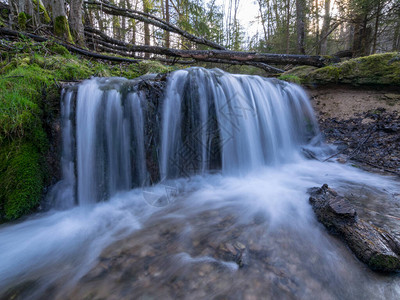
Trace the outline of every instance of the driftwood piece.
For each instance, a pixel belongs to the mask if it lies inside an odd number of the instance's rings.
[[[357,216],[356,210],[352,204],[343,197],[339,196],[336,192],[328,187],[325,183],[321,188],[313,188],[309,190],[311,196],[309,200],[316,215],[319,221],[326,226],[328,230],[332,233],[340,236],[359,259],[365,263],[373,270],[387,272],[400,271],[400,242],[388,232],[371,224]]]

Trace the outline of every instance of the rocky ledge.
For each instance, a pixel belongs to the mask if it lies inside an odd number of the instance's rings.
[[[357,211],[349,201],[343,197],[339,196],[336,192],[328,187],[325,183],[321,188],[313,188],[309,190],[310,196],[309,200],[318,219],[332,233],[341,237],[358,258],[369,266],[372,270],[386,272],[395,272],[400,270],[400,242],[388,232],[371,224],[357,216]]]

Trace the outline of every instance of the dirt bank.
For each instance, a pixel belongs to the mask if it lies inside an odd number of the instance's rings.
[[[320,125],[327,142],[337,145],[337,154],[332,158],[344,163],[349,161],[353,166],[381,172],[400,175],[400,90],[396,88],[377,89],[362,87],[338,86],[329,86],[308,90]]]

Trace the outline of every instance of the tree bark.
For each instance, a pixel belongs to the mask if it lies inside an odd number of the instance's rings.
[[[327,35],[330,25],[330,19],[331,21],[330,12],[330,0],[325,0],[325,13],[323,21],[322,31],[321,32],[321,36],[327,36],[322,40],[321,41],[321,48],[320,53],[324,55],[327,54],[327,50],[328,40]]]
[[[262,29],[263,27],[264,38],[265,42],[267,42],[268,36],[267,31],[267,27],[265,15],[263,11],[263,0],[257,0],[258,4],[260,17],[261,21]]]
[[[165,19],[168,24],[170,21],[169,3],[169,0],[165,0]],[[169,31],[165,31],[165,46],[166,48],[170,48],[170,33]]]
[[[378,35],[379,23],[381,12],[381,0],[378,0],[377,6],[377,10],[375,20],[375,26],[373,42],[372,54],[374,54],[376,53],[377,39]]]
[[[65,1],[63,0],[51,0],[50,3],[52,9],[52,13],[54,25],[54,32],[55,34],[63,39],[68,42],[73,43],[73,39],[72,38],[66,13],[65,8]]]
[[[289,54],[290,50],[290,0],[286,0],[286,54]]]
[[[397,24],[396,24],[393,37],[392,50],[393,51],[400,51],[400,16],[399,14],[398,19]]]
[[[318,0],[315,0],[314,4],[315,6],[315,39],[317,46],[316,51],[316,55],[319,55],[320,53],[319,36],[320,32],[319,31],[319,4]]]
[[[121,24],[121,40],[125,41],[127,29],[126,24],[126,18],[124,17],[122,17]],[[127,0],[121,0],[120,3],[121,8],[125,10],[127,8],[126,4]]]
[[[82,15],[83,9],[83,0],[71,0],[70,3],[70,8],[69,21],[71,32],[76,42],[79,46],[83,47],[85,46],[84,33],[84,28],[82,20],[83,20],[83,13]]]
[[[144,43],[146,46],[150,46],[150,32],[149,23],[144,23]],[[150,0],[143,0],[143,7],[144,13],[149,13],[149,5],[148,1]],[[147,58],[147,60],[150,56],[148,52],[145,53],[145,58]]]
[[[296,15],[297,35],[297,49],[298,53],[303,54],[305,54],[304,40],[305,38],[305,14],[304,9],[305,11],[305,5],[304,0],[296,0]]]

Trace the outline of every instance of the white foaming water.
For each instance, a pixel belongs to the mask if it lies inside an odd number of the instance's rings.
[[[176,180],[177,191],[169,206],[158,208],[149,205],[140,189],[118,194],[107,202],[86,207],[79,207],[63,212],[52,212],[32,218],[18,224],[3,225],[0,230],[0,294],[9,288],[23,282],[35,281],[38,285],[29,293],[39,300],[50,285],[55,284],[58,297],[63,298],[93,266],[102,250],[117,240],[125,238],[135,231],[140,245],[140,232],[146,222],[159,222],[161,230],[166,219],[173,219],[185,224],[207,211],[232,211],[237,214],[236,226],[248,223],[256,215],[262,214],[266,220],[265,227],[268,233],[260,243],[273,245],[276,249],[270,256],[271,261],[279,261],[295,268],[296,272],[287,275],[296,278],[301,289],[305,289],[305,297],[317,292],[314,284],[320,285],[321,293],[337,299],[348,299],[365,295],[378,299],[382,298],[394,299],[400,295],[399,285],[394,277],[377,276],[366,268],[344,247],[339,247],[316,220],[308,201],[307,189],[328,182],[334,188],[344,188],[349,185],[369,187],[387,191],[389,197],[399,191],[399,183],[388,178],[370,174],[339,164],[300,160],[278,167],[266,167],[242,177],[213,175]],[[173,260],[173,264],[164,266],[174,274],[185,271],[192,262],[214,261],[219,259],[200,256],[185,260]],[[215,225],[203,223],[203,227],[187,227],[186,231],[181,233],[183,238],[190,232],[194,234],[206,229],[213,234]],[[177,250],[170,255],[182,256],[181,250]],[[313,256],[318,262],[318,266],[309,261]],[[237,281],[244,280],[238,269]],[[148,189],[163,190],[163,185]],[[227,274],[232,272],[232,268],[227,268]],[[289,233],[286,238],[281,232]],[[385,285],[385,293],[380,289]],[[247,238],[245,231],[242,240]],[[182,257],[190,258],[189,253]],[[228,261],[226,266],[233,264]],[[224,272],[220,280],[224,279]]]
[[[217,70],[207,70],[199,68],[178,71],[172,75],[167,87],[163,115],[161,159],[161,174],[166,178],[181,176],[191,168],[203,171],[213,169],[212,161],[219,159],[211,157],[217,155],[213,145],[218,143],[222,170],[226,174],[242,174],[266,164],[276,164],[291,160],[298,154],[299,146],[318,141],[319,137],[318,127],[311,107],[306,95],[302,89],[295,85],[256,76],[234,75]]]
[[[308,298],[316,294],[327,299],[351,299],[365,297],[377,299],[395,299],[400,297],[399,285],[395,276],[378,276],[367,269],[343,246],[330,236],[317,221],[308,202],[307,189],[326,183],[342,192],[351,187],[366,187],[386,192],[388,209],[398,204],[399,183],[392,178],[369,174],[348,166],[303,159],[300,154],[302,145],[317,148],[320,143],[319,132],[311,107],[303,90],[295,85],[253,76],[231,75],[218,70],[210,71],[196,68],[173,73],[168,79],[163,101],[158,107],[138,87],[138,82],[124,79],[93,79],[65,92],[62,105],[63,123],[63,152],[62,163],[63,181],[53,189],[52,196],[58,207],[66,207],[75,202],[83,205],[61,212],[52,211],[31,217],[23,222],[0,225],[0,297],[13,295],[21,290],[32,299],[43,299],[50,290],[54,298],[72,298],[71,290],[79,291],[86,281],[81,279],[98,263],[99,256],[106,248],[113,249],[117,240],[135,240],[138,247],[151,240],[157,241],[164,224],[172,220],[184,226],[176,238],[182,245],[192,245],[191,240],[204,233],[212,239],[230,237],[232,229],[245,228],[237,238],[250,245],[254,218],[262,219],[261,226],[266,234],[257,237],[258,248],[266,248],[268,268],[258,273],[251,256],[248,271],[244,272],[234,262],[205,254],[196,254],[196,245],[184,249],[162,246],[171,258],[158,267],[164,270],[163,275],[149,292],[160,297],[173,278],[186,274],[193,266],[205,263],[222,265],[215,280],[218,291],[235,298],[235,289],[222,290],[225,283],[232,287],[250,284],[249,294],[259,291],[258,298],[266,293],[258,283],[274,284],[262,275],[278,268],[292,284],[291,297]],[[234,216],[233,224],[219,227],[211,219],[209,223],[202,221],[202,213],[211,211]],[[148,158],[158,167],[160,179],[170,179],[152,187],[131,189],[149,182]],[[112,268],[97,286],[105,285],[116,278]],[[129,289],[124,291],[134,297],[140,295],[140,285]],[[155,195],[169,205],[156,207],[157,200],[148,198]],[[274,296],[287,297],[287,290],[283,289]],[[155,140],[158,148],[149,150],[149,144]],[[222,168],[218,174],[210,175],[207,171]],[[114,287],[104,297],[108,297],[119,288]],[[368,200],[370,204],[377,200],[373,198]],[[108,198],[107,202],[95,203]]]

